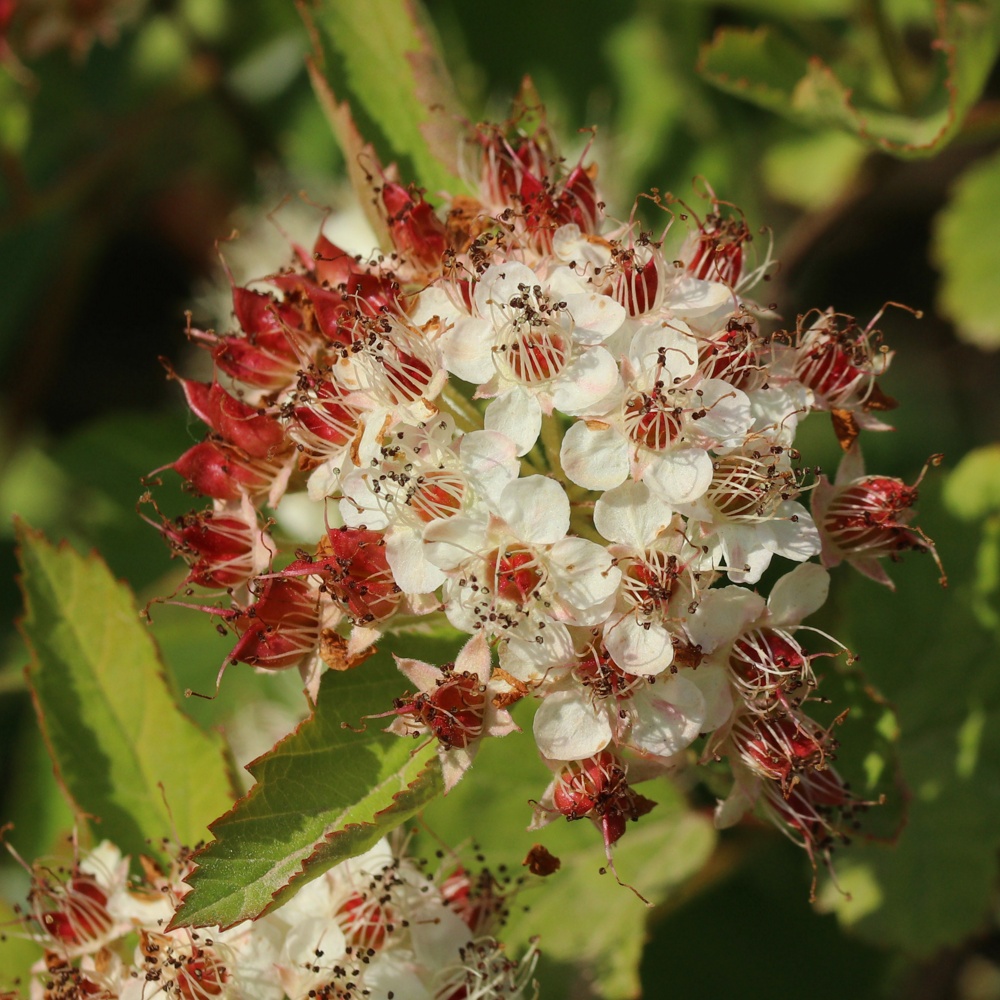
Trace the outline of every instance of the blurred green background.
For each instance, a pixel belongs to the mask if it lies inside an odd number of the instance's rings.
[[[895,433],[863,437],[868,469],[912,481],[931,452],[947,456],[922,489],[920,525],[935,539],[952,584],[942,592],[930,560],[913,557],[891,571],[900,589],[893,595],[843,569],[821,625],[858,652],[864,673],[830,682],[877,695],[852,714],[860,774],[876,720],[890,746],[909,816],[896,848],[864,843],[843,853],[839,867],[854,904],[821,887],[822,916],[809,903],[809,863],[795,846],[753,824],[722,837],[712,862],[652,914],[641,970],[645,996],[824,997],[1000,998],[1000,935],[996,923],[997,851],[1000,846],[1000,450],[1000,77],[994,69],[1000,29],[994,5],[916,0],[640,0],[486,4],[435,0],[426,13],[470,118],[504,118],[525,74],[531,75],[571,161],[598,126],[592,153],[611,216],[625,218],[637,193],[654,188],[694,201],[705,177],[720,198],[740,206],[753,227],[771,226],[781,267],[762,293],[789,322],[808,308],[833,306],[866,322],[890,301],[923,313],[890,308],[879,324],[897,355],[882,385],[900,401]],[[21,676],[27,653],[12,624],[20,608],[11,516],[102,555],[145,601],[177,584],[167,548],[135,512],[143,475],[172,460],[201,435],[156,358],[193,365],[184,337],[185,309],[211,324],[228,287],[215,247],[238,227],[245,238],[221,246],[243,282],[285,262],[288,243],[265,216],[322,218],[320,207],[348,202],[343,157],[312,92],[303,62],[310,44],[293,4],[271,0],[20,2],[0,8],[0,258],[0,698],[0,821],[15,824],[9,839],[28,859],[49,850],[69,825]],[[226,646],[198,616],[155,610],[157,637],[182,686],[208,686]],[[828,423],[815,416],[796,441],[807,460],[833,475],[840,452]],[[594,996],[585,968],[560,974],[552,996]],[[273,678],[242,677],[230,696],[274,694]],[[185,705],[205,723],[225,722],[225,704]],[[12,900],[24,889],[22,872],[7,864],[0,885]],[[157,496],[171,514],[189,505],[169,483]],[[375,17],[366,45],[379,46]]]

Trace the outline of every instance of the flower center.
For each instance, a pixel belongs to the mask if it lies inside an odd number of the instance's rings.
[[[545,579],[544,570],[536,554],[528,549],[507,546],[502,552],[497,548],[488,558],[488,564],[493,567],[494,591],[498,597],[523,605],[535,600],[540,596],[539,590]]]
[[[779,470],[773,460],[742,455],[733,455],[714,460],[712,481],[706,493],[706,498],[723,518],[731,522],[744,523],[766,520],[772,516],[779,505],[797,494],[794,483],[794,474],[789,470]]]

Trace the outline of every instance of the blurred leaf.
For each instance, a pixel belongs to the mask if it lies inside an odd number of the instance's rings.
[[[965,521],[972,521],[1000,511],[1000,444],[978,448],[966,454],[947,478],[944,489],[944,502],[951,513]]]
[[[1000,445],[991,445],[969,451],[947,478],[944,489],[944,499],[949,511],[966,522],[985,519],[975,560],[975,576],[972,591],[972,604],[974,612],[982,625],[1000,635]]]
[[[861,96],[838,76],[837,71],[817,56],[811,55],[770,27],[720,29],[711,43],[703,48],[699,68],[706,79],[726,91],[808,127],[833,126],[860,137],[869,144],[900,157],[929,156],[955,137],[969,109],[979,97],[1000,46],[1000,20],[997,16],[996,0],[960,3],[937,2],[938,36],[933,44],[939,65],[938,77],[925,100],[915,112],[888,110]]]
[[[954,322],[959,338],[984,349],[997,349],[1000,345],[1000,317],[996,305],[996,276],[1000,271],[1000,214],[996,211],[1000,200],[1000,153],[975,165],[964,173],[953,188],[950,200],[937,217],[931,250],[932,257],[941,274],[938,296],[939,309]]]
[[[800,208],[813,211],[829,207],[840,198],[855,175],[867,151],[865,145],[856,138],[837,131],[827,130],[819,132],[800,134],[772,144],[763,157],[762,168],[765,182],[773,197]]]
[[[176,414],[160,415],[117,412],[89,423],[64,440],[52,454],[61,472],[72,479],[72,491],[64,510],[65,523],[98,547],[113,572],[125,576],[138,590],[161,575],[169,560],[168,550],[158,532],[143,521],[135,509],[144,488],[142,479],[158,466],[173,461],[200,435],[201,425],[187,426]],[[166,513],[175,514],[190,507],[190,496],[175,488],[172,498],[167,490],[158,491],[158,499],[169,508]]]
[[[60,783],[80,814],[100,823],[100,835],[114,841],[126,854],[157,853],[161,838],[178,839],[191,846],[203,839],[207,822],[231,805],[232,795],[217,736],[203,733],[179,711],[164,678],[152,639],[141,622],[129,592],[114,580],[97,556],[82,557],[66,545],[54,547],[38,534],[22,526],[18,536],[26,610],[21,626],[34,658],[28,674],[38,714]]]
[[[286,901],[301,887],[341,861],[360,854],[438,795],[443,788],[434,750],[429,744],[415,752],[411,741],[383,731],[379,721],[362,722],[367,716],[389,710],[406,685],[388,653],[381,653],[347,673],[326,672],[313,715],[249,768],[258,784],[226,815],[211,825],[215,839],[197,857],[198,867],[188,880],[192,888],[177,914],[177,926],[230,925],[259,915]],[[404,645],[408,654],[443,663],[453,659],[460,638],[449,631],[434,635],[410,634],[386,637],[385,644]]]
[[[900,731],[898,746],[903,776],[912,793],[907,824],[894,848],[859,841],[841,857],[837,870],[847,889],[858,890],[852,902],[828,888],[823,899],[864,938],[922,956],[958,942],[981,925],[990,905],[997,874],[997,851],[1000,846],[1000,775],[994,763],[1000,756],[1000,674],[996,669],[996,643],[979,626],[974,615],[969,568],[974,566],[975,532],[955,525],[944,517],[934,489],[925,487],[920,525],[942,541],[942,555],[952,577],[949,592],[939,588],[933,568],[914,559],[892,571],[899,590],[895,594],[857,576],[841,583],[849,616],[840,636],[862,655],[867,675],[894,708]]]
[[[619,1000],[639,995],[639,964],[649,909],[628,889],[618,885],[611,874],[598,874],[606,864],[601,833],[587,820],[570,823],[559,817],[543,830],[527,831],[531,815],[529,800],[538,799],[552,776],[540,760],[530,733],[529,705],[522,705],[518,721],[528,732],[485,742],[472,771],[451,794],[425,809],[424,822],[431,835],[421,845],[431,851],[439,839],[454,846],[471,839],[494,871],[501,867],[516,874],[532,845],[542,843],[563,862],[561,868],[534,889],[523,888],[512,911],[503,937],[512,950],[540,935],[542,995],[553,1000],[587,995]],[[652,812],[630,826],[614,850],[615,865],[624,880],[631,883],[655,905],[667,901],[684,882],[700,871],[713,851],[715,835],[710,818],[690,811],[681,793],[667,780],[641,785],[639,790],[659,803]],[[592,990],[578,993],[571,974],[592,985]]]
[[[306,13],[320,47],[314,79],[329,113],[338,108],[336,131],[342,132],[345,101],[361,135],[372,144],[382,163],[398,162],[403,182],[413,179],[433,193],[444,188],[455,194],[466,190],[458,169],[461,109],[448,74],[417,0],[373,0],[363,5],[343,3],[336,0],[318,0]],[[343,149],[349,164],[355,151],[353,141]]]

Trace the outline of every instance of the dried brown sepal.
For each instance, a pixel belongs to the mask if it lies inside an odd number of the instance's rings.
[[[852,411],[841,409],[831,409],[831,416],[834,432],[842,449],[847,452],[859,436],[860,432]]]
[[[871,387],[863,406],[864,411],[887,411],[898,408],[899,404],[898,400],[883,392],[876,382]]]
[[[561,866],[561,860],[553,854],[542,844],[534,844],[521,864],[527,867],[532,874],[545,877],[559,870]]]
[[[358,666],[374,654],[378,650],[372,645],[359,653],[353,654],[348,653],[348,640],[332,629],[324,628],[320,634],[320,655],[322,660],[331,670],[342,672],[352,669]]]
[[[494,677],[498,677],[509,685],[511,690],[496,693],[491,700],[494,707],[498,709],[506,709],[520,700],[530,692],[526,684],[500,667],[496,667],[493,672]]]

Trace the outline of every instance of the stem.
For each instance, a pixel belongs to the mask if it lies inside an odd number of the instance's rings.
[[[543,417],[541,427],[540,438],[548,466],[555,477],[562,481],[566,479],[560,459],[563,430],[559,419],[551,414]]]
[[[886,16],[883,0],[862,0],[862,8],[874,27],[878,42],[904,111],[911,111],[916,104],[917,96],[910,82],[910,75],[906,53],[896,32]]]
[[[483,416],[477,408],[450,384],[446,384],[437,402],[438,407],[451,415],[455,420],[457,427],[465,432],[483,429]]]

